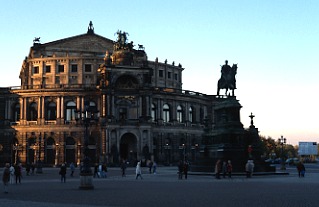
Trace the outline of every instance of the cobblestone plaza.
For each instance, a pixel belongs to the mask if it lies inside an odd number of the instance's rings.
[[[200,176],[192,174],[188,176],[188,180],[177,180],[177,167],[159,167],[156,175],[147,173],[148,169],[144,168],[143,180],[135,180],[135,168],[128,168],[126,177],[121,177],[120,169],[116,168],[109,168],[107,178],[98,178],[94,179],[94,183],[95,189],[87,191],[83,190],[79,190],[79,182],[78,171],[76,171],[76,176],[72,178],[68,176],[66,183],[60,183],[58,172],[58,168],[45,168],[43,174],[39,174],[28,176],[24,176],[21,184],[12,184],[9,188],[9,194],[0,193],[0,201],[3,206],[23,206],[27,207],[32,206],[38,207],[43,206],[53,207],[54,206],[62,207],[95,206],[290,206],[317,206],[319,199],[317,195],[318,191],[319,177],[319,170],[317,165],[314,164],[309,166],[306,165],[307,173],[305,178],[298,178],[295,168],[293,166],[287,168],[288,175],[281,175],[255,176],[250,179],[238,175],[233,177],[233,179],[226,179],[216,180],[212,175]]]

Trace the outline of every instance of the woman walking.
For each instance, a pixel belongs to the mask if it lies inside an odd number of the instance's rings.
[[[138,162],[136,168],[136,178],[137,180],[139,176],[141,179],[143,179],[142,176],[141,168],[141,164],[142,163]]]
[[[7,195],[8,191],[8,186],[10,178],[10,168],[9,170],[10,166],[9,163],[6,163],[5,166],[3,173],[2,179],[4,186],[4,191]]]

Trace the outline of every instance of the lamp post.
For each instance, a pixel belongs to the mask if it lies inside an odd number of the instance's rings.
[[[14,163],[17,164],[18,162],[18,153],[19,147],[18,143],[16,143],[13,145],[13,149],[15,152],[14,160],[15,158]]]
[[[195,145],[195,163],[197,160],[197,156],[199,145],[197,142]]]
[[[283,153],[284,144],[286,144],[286,137],[285,139],[282,135],[278,140],[281,146],[281,170],[286,170],[284,158]]]
[[[183,158],[184,164],[186,160],[185,159],[185,155],[186,157],[185,153],[186,147],[184,143],[183,146]]]
[[[60,153],[59,152],[59,143],[56,143],[55,146],[55,166],[58,166],[59,162],[59,157],[58,157]]]
[[[93,110],[90,106],[88,101],[85,101],[85,110],[83,111],[77,111],[78,115],[77,120],[80,120],[83,124],[85,128],[84,141],[83,153],[84,157],[82,161],[80,176],[80,187],[78,188],[86,190],[94,189],[93,182],[93,174],[92,172],[90,162],[91,164],[91,160],[89,156],[89,146],[88,148],[89,142],[89,136],[88,129],[92,120],[94,122],[97,111]]]
[[[170,160],[169,153],[169,149],[170,147],[168,143],[166,143],[164,147],[165,147],[166,151],[166,157],[167,165],[170,165]]]

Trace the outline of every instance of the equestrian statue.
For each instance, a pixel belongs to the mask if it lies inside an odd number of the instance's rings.
[[[221,77],[218,81],[218,85],[217,94],[219,97],[220,89],[225,89],[225,95],[227,95],[228,90],[231,90],[232,92],[232,96],[234,96],[234,91],[236,88],[236,81],[235,77],[237,73],[237,64],[233,64],[233,65],[231,68],[228,64],[228,60],[226,60],[225,63],[225,65],[221,66]]]

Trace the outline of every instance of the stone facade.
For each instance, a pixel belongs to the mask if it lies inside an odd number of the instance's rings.
[[[96,112],[96,119],[88,125],[89,146],[92,163],[104,162],[118,164],[123,158],[133,163],[137,160],[154,160],[160,163],[173,164],[184,158],[194,161],[202,149],[204,125],[208,119],[214,127],[214,109],[217,100],[225,97],[204,94],[182,89],[182,73],[184,69],[181,65],[169,64],[167,62],[151,61],[147,59],[147,54],[141,46],[137,49],[123,38],[124,32],[118,31],[118,40],[114,41],[95,34],[93,28],[88,28],[88,33],[47,43],[34,42],[27,57],[23,62],[20,74],[21,86],[15,87],[2,88],[0,98],[2,120],[0,136],[1,152],[1,162],[13,162],[31,163],[40,161],[48,166],[57,165],[63,162],[80,164],[82,158],[85,133],[85,127],[81,119],[81,114],[88,106]]]

